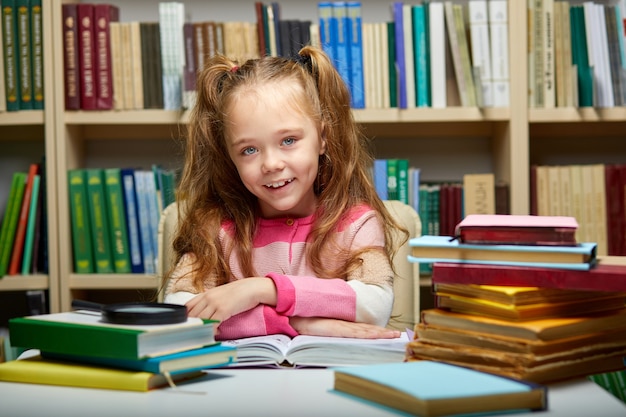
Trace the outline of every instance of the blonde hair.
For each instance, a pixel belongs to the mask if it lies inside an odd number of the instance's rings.
[[[216,273],[219,285],[229,281],[230,270],[220,245],[219,232],[223,222],[228,220],[234,223],[234,246],[226,249],[227,254],[234,250],[238,252],[241,270],[248,276],[256,276],[252,263],[252,244],[258,212],[257,199],[241,182],[236,168],[229,155],[226,143],[228,112],[240,92],[273,82],[296,81],[302,88],[297,107],[314,120],[326,140],[326,153],[320,156],[318,176],[314,186],[318,201],[314,226],[309,237],[310,249],[307,254],[311,267],[319,277],[345,277],[360,264],[359,253],[344,254],[345,263],[337,270],[330,270],[323,259],[338,249],[332,241],[333,231],[350,208],[360,204],[367,204],[378,212],[384,228],[386,240],[385,251],[390,260],[395,251],[393,235],[394,230],[402,230],[406,239],[407,233],[393,220],[375,191],[368,171],[373,161],[366,140],[352,116],[349,91],[327,56],[318,48],[305,46],[295,59],[282,57],[265,57],[249,60],[241,65],[224,56],[214,56],[198,74],[196,104],[191,113],[185,147],[185,160],[177,195],[179,205],[184,211],[174,241],[176,262],[186,253],[195,253],[194,277],[196,287],[201,290],[203,278]]]

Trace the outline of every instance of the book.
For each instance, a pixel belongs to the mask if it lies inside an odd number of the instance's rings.
[[[446,72],[446,43],[447,45],[443,3],[435,2],[431,2],[425,5],[428,9],[428,24],[429,36],[428,36],[430,56],[430,82],[431,106],[434,108],[445,108],[447,105],[446,99],[447,95],[446,86],[447,88]]]
[[[29,170],[27,174],[26,183],[21,204],[18,221],[13,244],[13,248],[8,269],[8,275],[18,275],[21,271],[21,266],[24,250],[24,245],[25,241],[29,215],[31,206],[31,201],[34,189],[35,178],[38,170],[38,165],[35,163],[29,165]]]
[[[16,0],[1,0],[2,10],[2,40],[4,79],[3,78],[5,96],[1,98],[5,100],[6,111],[17,111],[20,109],[19,72],[17,18],[17,5]]]
[[[409,262],[451,262],[489,264],[504,264],[520,266],[529,266],[587,270],[596,262],[596,244],[590,242],[569,246],[521,245],[477,244],[461,243],[457,239],[443,236],[424,235],[420,237],[410,239],[411,253],[409,257]]]
[[[105,195],[104,174],[103,169],[94,168],[85,170],[89,220],[90,224],[92,241],[92,248],[94,256],[95,273],[110,273],[114,272],[112,248],[111,244],[109,222]]]
[[[1,51],[0,60],[0,111],[3,112],[7,111],[7,105],[5,83],[4,57],[4,35],[3,37],[4,29],[4,15],[0,15],[2,17],[2,21],[0,21],[0,53]]]
[[[216,344],[165,355],[140,359],[121,359],[82,355],[77,355],[43,351],[39,353],[45,359],[81,364],[148,372],[157,374],[167,372],[173,375],[180,373],[225,366],[236,362],[236,348]]]
[[[170,381],[180,381],[205,375],[200,371],[192,371],[188,373],[180,373],[169,376],[147,372],[126,370],[85,365],[44,359],[40,356],[6,362],[0,364],[0,381],[53,385],[77,387],[135,391],[148,391],[163,386],[169,385]]]
[[[463,175],[463,212],[465,216],[476,214],[495,214],[495,176],[490,172],[485,174],[467,174]]]
[[[67,177],[68,181],[68,187],[71,231],[72,237],[72,252],[74,271],[76,273],[95,273],[94,256],[92,246],[92,238],[91,223],[89,219],[89,205],[88,201],[86,172],[82,169],[74,169],[68,171]]]
[[[269,335],[222,341],[223,346],[237,347],[237,363],[232,366],[299,367],[321,367],[347,365],[356,365],[379,362],[402,362],[405,354],[405,346],[409,340],[407,333],[403,333],[400,337],[393,339],[365,339],[299,335],[293,338],[282,334]]]
[[[350,48],[350,65],[351,107],[359,109],[365,108],[366,104],[365,100],[364,83],[363,46],[362,13],[360,2],[352,1],[346,2],[346,10],[348,19],[349,27],[347,31]]]
[[[78,56],[79,52],[78,39],[78,17],[76,4],[72,3],[62,3],[63,33],[64,80],[65,106],[65,110],[76,110],[80,109],[80,93],[79,70],[79,63]]]
[[[37,219],[37,208],[39,203],[40,191],[40,175],[36,174],[33,178],[33,183],[32,188],[30,205],[28,214],[28,218],[24,241],[24,245],[22,258],[19,270],[22,275],[26,275],[30,273],[33,254],[33,248],[35,237],[35,227]]]
[[[108,110],[113,109],[113,97],[114,93],[113,84],[113,67],[111,49],[111,44],[110,23],[119,21],[119,8],[111,4],[94,4],[94,36],[95,56],[96,92],[96,108],[103,110]]]
[[[566,216],[503,215],[489,214],[469,214],[462,221],[458,223],[455,229],[455,234],[463,243],[498,244],[547,245],[566,246],[576,245],[576,232],[578,228],[578,223],[574,217]]]
[[[475,87],[481,89],[481,94],[483,101],[483,107],[493,107],[493,80],[491,74],[492,68],[490,48],[489,23],[487,0],[472,0],[468,2],[469,10],[469,22],[470,42],[473,67],[479,69],[479,82]]]
[[[538,384],[515,380],[453,365],[431,361],[415,361],[403,363],[378,364],[363,366],[338,368],[334,370],[334,389],[339,392],[349,394],[364,400],[384,405],[414,415],[426,417],[466,414],[490,413],[514,411],[543,410],[547,409],[547,387]]]
[[[33,108],[39,110],[44,109],[44,84],[43,49],[43,21],[42,0],[30,0],[29,5],[30,9],[31,29],[31,40],[32,50],[31,54],[32,68],[32,82]]]
[[[153,239],[152,235],[153,231],[151,226],[150,217],[150,197],[146,183],[147,175],[152,176],[152,172],[149,172],[138,169],[133,171],[136,199],[140,242],[142,254],[144,273],[156,273],[155,262],[156,253],[153,248]],[[156,196],[151,197],[156,200]]]
[[[135,185],[134,170],[131,168],[123,168],[120,172],[124,194],[125,221],[127,228],[130,256],[131,271],[134,273],[143,273],[144,269],[141,242],[141,238],[139,226],[138,207]]]
[[[117,168],[108,168],[104,170],[104,183],[106,206],[109,228],[109,237],[111,244],[113,265],[115,273],[131,273],[130,251],[126,221],[126,210],[124,204],[124,197],[122,185],[121,169]]]
[[[2,223],[2,228],[0,232],[0,277],[3,277],[8,272],[17,226],[19,220],[20,210],[26,183],[27,174],[23,172],[15,172],[12,177],[11,188],[10,188],[4,217]]]
[[[19,95],[19,102],[20,110],[30,110],[34,108],[33,103],[32,66],[32,45],[31,20],[29,0],[17,0],[16,3],[17,20],[16,18],[17,37],[18,73]]]
[[[492,69],[491,73],[493,80],[493,99],[494,107],[508,107],[510,104],[510,84],[509,61],[509,35],[508,12],[508,4],[507,0],[489,0],[488,5],[489,25]]]
[[[600,257],[594,267],[587,270],[574,270],[551,268],[513,266],[492,264],[488,265],[482,264],[438,262],[433,265],[432,277],[433,283],[449,283],[509,286],[535,287],[590,291],[626,291],[626,265],[610,264],[615,257]]]
[[[89,3],[76,3],[77,13],[78,39],[78,53],[80,93],[80,110],[93,110],[97,109],[96,100],[96,71],[95,73],[96,54],[94,20],[94,5]]]
[[[56,313],[13,318],[9,322],[9,330],[12,345],[16,347],[32,348],[50,352],[120,359],[138,359],[162,355],[215,344],[213,325],[215,321],[207,321],[197,318],[189,318],[185,323],[160,325],[121,325],[102,322],[100,312],[79,311]]]

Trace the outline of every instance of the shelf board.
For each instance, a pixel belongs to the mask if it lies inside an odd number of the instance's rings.
[[[584,122],[605,122],[609,121],[624,122],[626,119],[626,107],[598,108],[587,107],[581,108],[576,108],[571,107],[567,108],[539,109],[529,109],[529,123],[561,123]]]
[[[24,276],[20,275],[10,276],[5,276],[0,279],[0,291],[16,291],[39,290],[47,290],[49,286],[48,275],[30,275]]]
[[[155,275],[127,274],[70,274],[69,285],[71,289],[143,289],[147,288],[152,289],[160,287],[160,281]]]
[[[65,112],[65,121],[68,124],[87,125],[120,124],[135,125],[175,125],[181,123],[186,117],[183,112],[157,109],[144,109],[140,110],[108,111],[71,111]]]
[[[24,110],[26,111],[4,112],[0,112],[0,126],[13,126],[36,125],[42,125],[44,122],[44,110]]]

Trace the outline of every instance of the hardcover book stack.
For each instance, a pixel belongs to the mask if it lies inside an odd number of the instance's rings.
[[[456,226],[456,237],[422,236],[411,241],[413,262],[434,262],[432,277],[436,307],[422,312],[421,322],[416,325],[415,339],[408,344],[407,360],[431,360],[451,363],[509,377],[543,383],[625,369],[626,345],[626,265],[612,265],[612,258],[596,258],[596,243],[577,243],[576,238],[577,222],[572,217],[540,216],[470,215]]]
[[[182,323],[150,325],[114,324],[102,321],[100,313],[78,310],[78,311],[14,318],[9,321],[9,333],[12,346],[34,350],[27,357],[0,364],[0,381],[136,391],[146,391],[167,385],[173,386],[175,382],[201,377],[204,369],[225,366],[236,361],[236,348],[224,346],[214,340],[214,321],[207,321],[197,318],[189,318]]]

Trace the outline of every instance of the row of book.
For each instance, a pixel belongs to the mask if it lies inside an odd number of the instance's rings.
[[[407,359],[441,361],[514,378],[544,383],[609,372],[623,372],[626,353],[626,285],[624,264],[615,265],[610,258],[597,258],[594,243],[575,243],[575,229],[563,241],[562,229],[574,229],[578,226],[574,218],[554,216],[509,216],[467,216],[458,226],[482,230],[482,242],[458,240],[435,243],[427,236],[412,239],[412,261],[417,262],[437,260],[433,265],[432,280],[436,307],[422,312],[421,322],[416,327],[416,338],[408,344]],[[519,238],[527,232],[541,235],[541,246]]]
[[[39,109],[44,109],[44,77],[42,0],[1,0],[2,18],[0,38],[3,59],[0,59],[0,112]]]
[[[0,278],[6,275],[46,274],[48,270],[47,235],[47,216],[45,178],[45,162],[30,164],[28,171],[20,171],[14,172],[0,229]]]
[[[531,165],[531,214],[575,217],[579,223],[577,234],[578,241],[589,241],[598,243],[598,255],[622,256],[626,254],[626,225],[624,191],[626,184],[626,164],[574,164],[570,165]]]
[[[626,80],[625,76],[626,60],[624,41],[624,4],[591,1],[579,2],[544,0],[527,0],[529,52],[528,56],[529,108],[579,107],[613,107],[626,105]]]
[[[175,172],[154,165],[151,170],[127,168],[104,168],[75,169],[68,171],[68,189],[70,209],[74,272],[79,273],[138,273],[155,274],[158,248],[157,242],[160,214],[165,207],[175,201]]]

